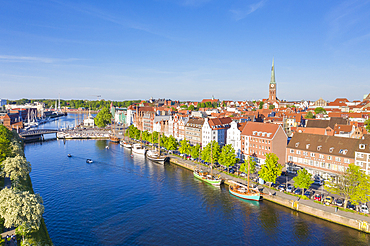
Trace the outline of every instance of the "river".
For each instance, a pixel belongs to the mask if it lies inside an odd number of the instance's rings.
[[[172,164],[160,165],[147,160],[143,157],[137,156],[131,158],[130,151],[104,140],[50,140],[44,142],[26,144],[25,153],[32,166],[31,178],[35,192],[43,196],[45,208],[44,218],[50,235],[55,245],[208,245],[370,245],[370,235],[300,213],[267,201],[257,202],[247,201],[231,196],[225,186],[217,188],[193,178],[192,172]],[[76,115],[69,115],[68,117],[48,124],[44,128],[55,128],[58,124],[62,126],[64,121],[73,122]],[[92,164],[85,163],[87,158],[94,159]],[[71,158],[66,157],[68,153],[72,154]]]

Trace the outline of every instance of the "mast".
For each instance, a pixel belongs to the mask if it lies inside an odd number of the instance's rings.
[[[211,164],[210,169],[211,167],[211,175],[212,177],[212,173],[213,161],[213,141],[211,141]]]
[[[160,135],[158,132],[158,143],[159,145],[158,150],[159,148],[158,152],[159,158],[161,153],[160,144]]]
[[[249,178],[250,176],[250,158],[248,161],[248,167],[247,182],[247,192],[249,192],[249,188],[250,182]]]

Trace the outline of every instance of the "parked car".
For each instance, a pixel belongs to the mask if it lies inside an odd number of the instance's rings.
[[[337,200],[336,198],[336,203],[335,203],[337,206],[342,207],[344,202],[343,203],[343,199],[339,198]]]
[[[313,185],[316,185],[320,186],[324,184],[325,183],[321,180],[314,180]]]
[[[245,177],[246,175],[243,171],[240,175],[241,177]]]
[[[352,210],[356,210],[356,206],[350,203],[352,202],[348,201],[347,204],[347,208]]]
[[[369,212],[368,206],[365,204],[361,204],[360,208],[360,212],[363,213],[368,214]]]
[[[293,193],[297,195],[301,195],[302,194],[302,190],[300,188],[296,188],[298,189],[295,189]]]
[[[331,196],[327,196],[326,198],[325,196],[324,203],[324,204],[328,205],[332,203],[333,201],[333,197]]]
[[[323,197],[319,194],[315,194],[314,196],[314,200],[317,201],[321,202],[322,198]]]
[[[305,196],[310,199],[311,199],[311,198],[313,194],[311,191],[307,190],[304,194],[304,196]]]
[[[294,189],[293,185],[289,184],[288,184],[286,188],[286,191],[291,193],[291,191],[292,193]]]
[[[286,189],[285,184],[281,184],[278,186],[278,190],[282,192],[285,191],[285,187]]]

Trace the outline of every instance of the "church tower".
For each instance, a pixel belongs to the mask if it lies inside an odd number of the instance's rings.
[[[275,79],[274,62],[274,58],[272,62],[271,76],[271,80],[269,86],[269,97],[268,101],[269,103],[273,103],[276,102],[276,97],[277,99],[276,92],[276,84]]]

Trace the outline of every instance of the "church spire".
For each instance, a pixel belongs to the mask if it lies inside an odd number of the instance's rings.
[[[270,84],[275,84],[276,82],[275,83],[275,78],[274,63],[274,57],[272,61],[271,75],[271,79]]]

